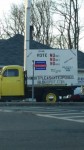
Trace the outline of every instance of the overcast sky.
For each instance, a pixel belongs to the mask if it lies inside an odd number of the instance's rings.
[[[3,12],[6,13],[7,11],[7,14],[10,9],[11,4],[13,3],[17,4],[21,4],[24,0],[0,0],[0,18],[2,18]]]

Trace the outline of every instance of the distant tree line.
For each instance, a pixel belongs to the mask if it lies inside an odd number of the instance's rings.
[[[69,0],[70,1],[64,0],[56,0],[58,1],[50,0],[32,0],[31,15],[31,24],[33,25],[34,29],[33,36],[34,40],[38,40],[37,41],[52,47],[66,49],[70,48],[74,48],[74,36],[76,31],[75,30],[75,15],[74,11],[75,7],[75,0]],[[24,4],[19,5],[13,4],[12,4],[9,15],[4,14],[4,19],[2,20],[1,18],[0,23],[0,37],[1,39],[6,38],[8,38],[18,34],[24,35],[24,30],[25,26],[24,22],[25,16],[25,8]],[[81,27],[79,23],[78,26],[78,42],[79,40],[79,36],[81,32]],[[78,6],[78,12],[79,10],[79,5],[77,2]],[[71,1],[73,2],[73,5],[71,5]]]

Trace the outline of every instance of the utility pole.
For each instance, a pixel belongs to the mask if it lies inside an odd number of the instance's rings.
[[[24,70],[27,70],[27,54],[30,48],[30,19],[31,5],[31,0],[25,0],[25,33],[24,46]]]
[[[70,0],[73,4],[74,14],[75,18],[74,16],[74,29],[75,27],[74,34],[74,48],[77,49],[77,52],[79,48],[78,44],[79,46],[79,32],[78,19],[78,1],[76,0]]]

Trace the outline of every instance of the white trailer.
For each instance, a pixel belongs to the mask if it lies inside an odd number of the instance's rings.
[[[62,96],[72,95],[74,91],[78,84],[78,78],[77,59],[77,51],[75,50],[63,50],[49,49],[45,50],[41,49],[35,50],[37,49],[30,49],[27,51],[26,60],[27,78],[27,90],[28,88],[31,93],[30,96],[31,98],[33,88],[35,88],[33,92],[34,96],[37,100],[38,101],[51,101],[51,100],[55,102],[55,101],[59,100],[59,97]],[[32,85],[33,87],[32,89]]]

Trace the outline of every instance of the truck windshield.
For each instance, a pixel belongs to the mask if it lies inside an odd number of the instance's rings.
[[[6,77],[12,77],[20,75],[19,74],[19,73],[18,69],[8,69],[4,71],[3,76]]]

